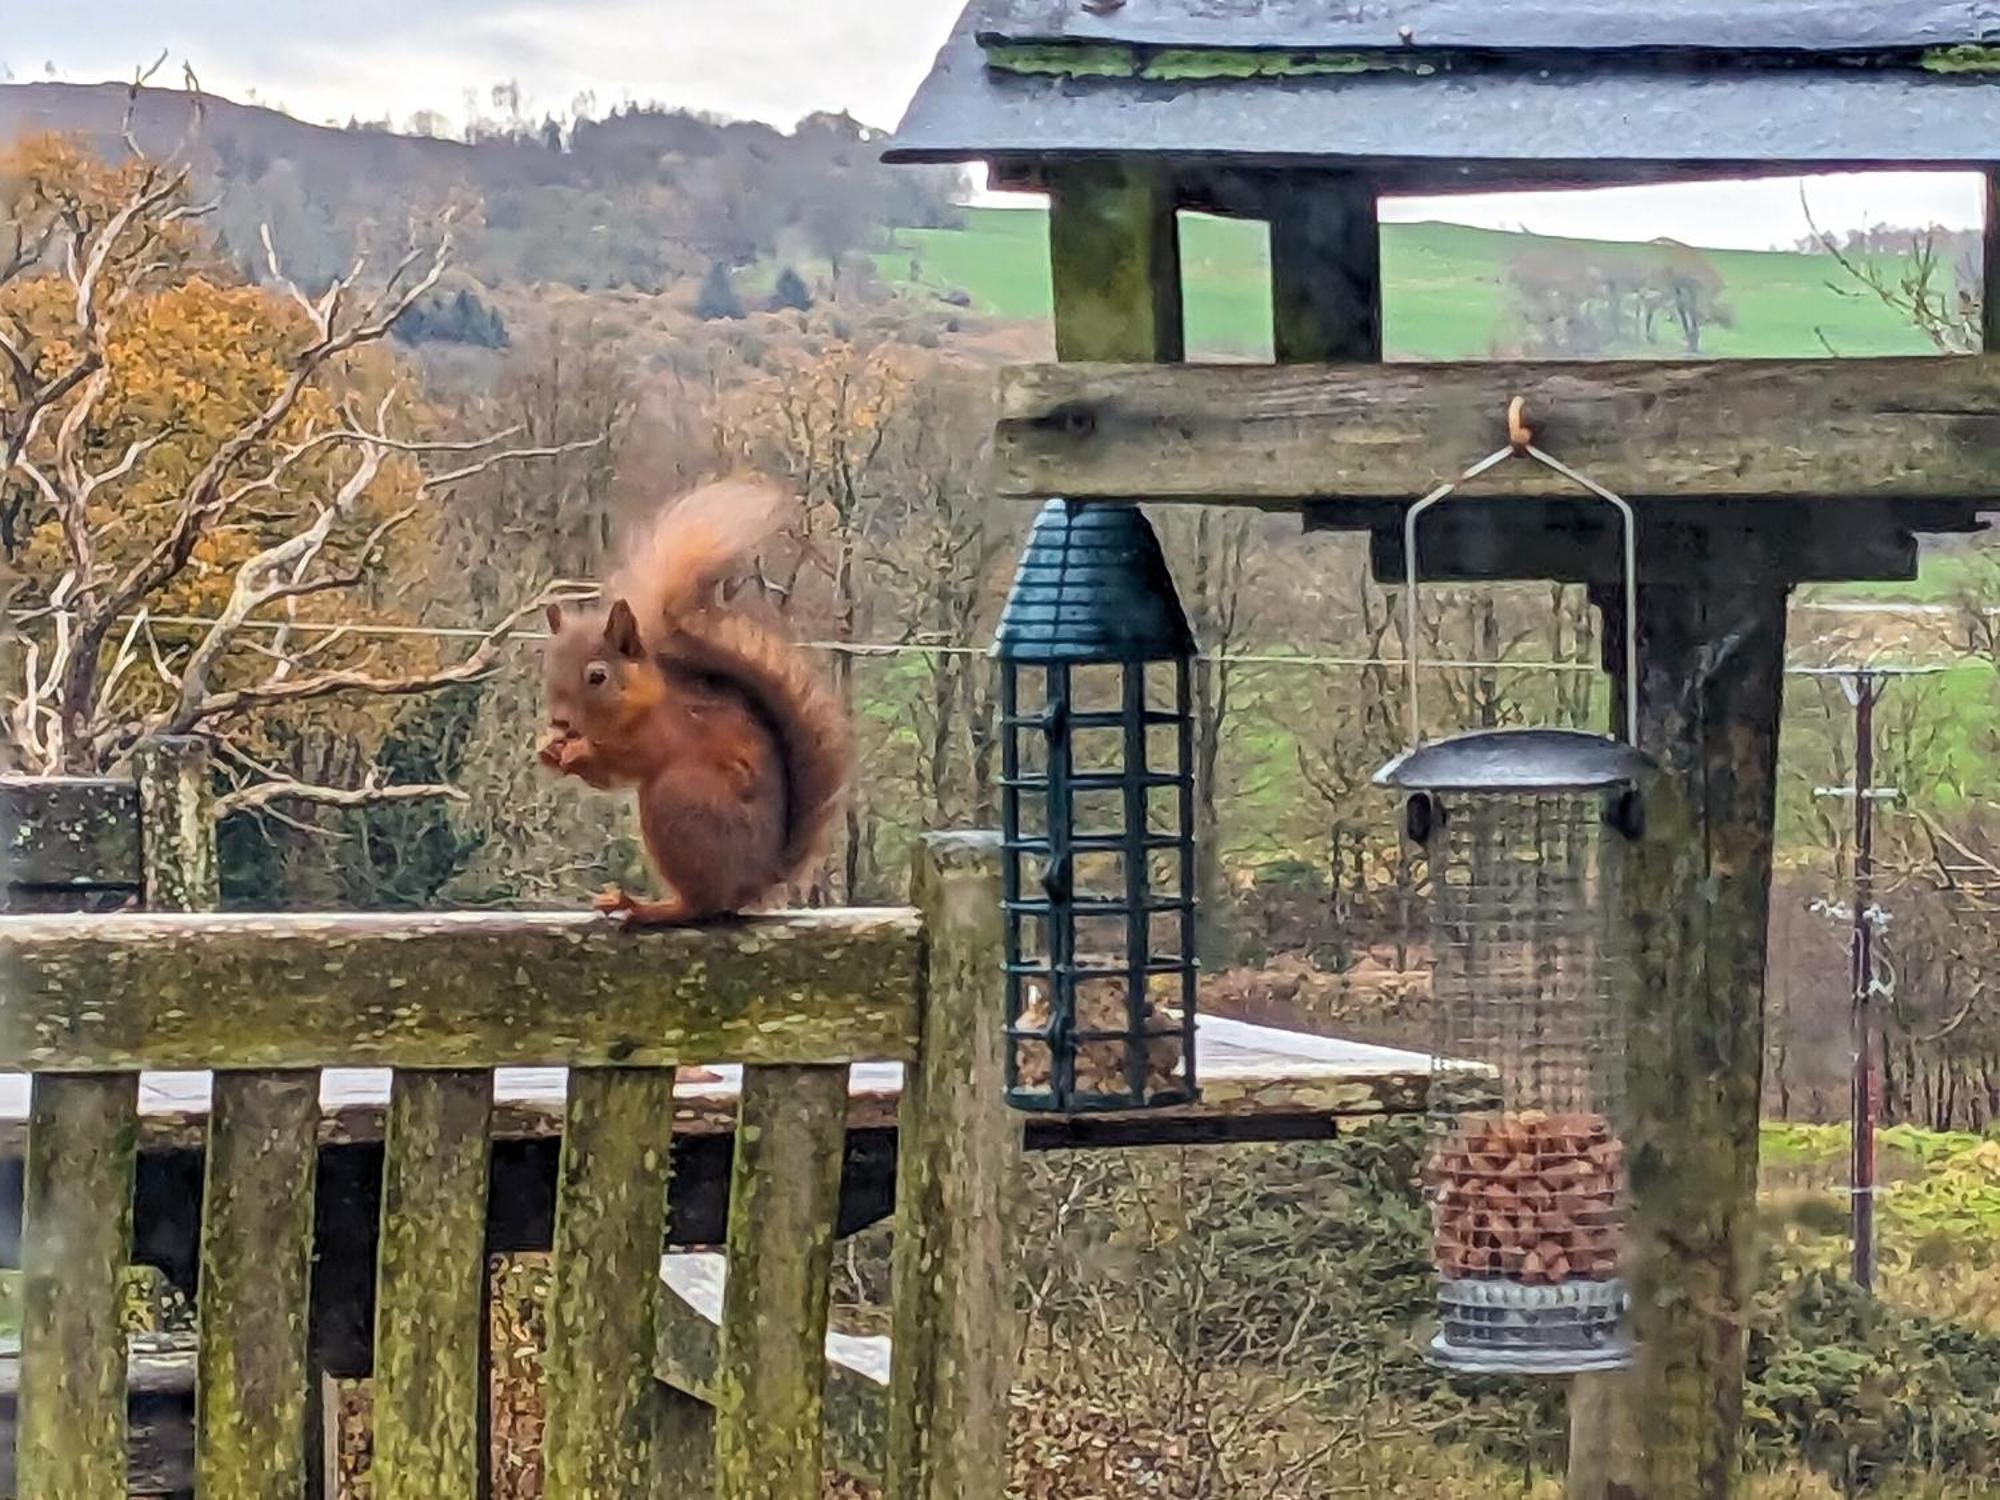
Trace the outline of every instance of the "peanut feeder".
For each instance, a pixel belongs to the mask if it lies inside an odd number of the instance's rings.
[[[1636,718],[1628,670],[1623,740],[1569,728],[1483,731],[1425,744],[1421,734],[1418,664],[1411,649],[1407,685],[1413,748],[1377,774],[1377,783],[1405,794],[1406,833],[1426,854],[1431,902],[1429,938],[1436,1019],[1426,1186],[1432,1211],[1439,1326],[1430,1352],[1439,1365],[1469,1372],[1563,1374],[1618,1367],[1629,1361],[1621,1264],[1628,1197],[1624,1138],[1626,922],[1618,887],[1622,852],[1641,831],[1642,793],[1652,763],[1633,746]],[[1618,509],[1624,520],[1628,623],[1636,570],[1630,512],[1623,501],[1535,449],[1518,402],[1509,413],[1509,446],[1467,472],[1470,479],[1515,455],[1546,463]],[[1452,483],[1412,506],[1405,523],[1407,642],[1417,643],[1417,525],[1425,512],[1457,491]]]

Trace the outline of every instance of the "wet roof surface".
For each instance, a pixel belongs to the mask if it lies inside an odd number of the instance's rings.
[[[1600,67],[1541,68],[1530,65],[1420,76],[1405,72],[1184,82],[1030,76],[991,69],[967,17],[944,49],[888,149],[892,159],[928,160],[1118,152],[1271,159],[1315,157],[1377,163],[1563,163],[1600,167],[1633,162],[1724,165],[1976,167],[2000,160],[2000,75],[1941,76],[1913,68],[1857,69],[1828,66],[1722,70],[1659,66],[1630,58]]]
[[[1709,0],[1343,0],[1131,0],[1093,12],[1075,0],[979,0],[975,28],[982,39],[1112,42],[1169,46],[1304,48],[1391,48],[1402,44],[1406,26],[1418,47],[1525,49],[1697,48],[1844,51],[1935,47],[2000,39],[2000,4],[1993,0]]]

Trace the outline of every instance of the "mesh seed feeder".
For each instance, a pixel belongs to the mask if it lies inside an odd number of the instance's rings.
[[[1009,1102],[1023,1110],[1075,1112],[1187,1104],[1197,1096],[1194,1043],[1192,722],[1189,705],[1193,638],[1155,534],[1136,506],[1055,501],[1044,506],[1032,529],[996,634],[1002,717],[1002,789]]]
[[[1634,527],[1626,503],[1532,447],[1515,408],[1512,445],[1413,506],[1404,528],[1411,749],[1377,774],[1377,783],[1404,794],[1407,835],[1424,849],[1429,872],[1435,1037],[1426,1184],[1432,1209],[1440,1326],[1429,1351],[1436,1364],[1467,1373],[1565,1374],[1628,1364],[1621,1265],[1628,1201],[1622,1128],[1626,1058],[1623,974],[1628,951],[1619,875],[1625,848],[1638,834],[1650,761],[1634,747],[1637,708],[1628,668],[1623,739],[1564,729],[1501,729],[1424,742],[1417,693],[1417,534],[1420,517],[1466,482],[1515,453],[1545,463],[1620,510],[1624,523],[1626,662],[1633,662]]]

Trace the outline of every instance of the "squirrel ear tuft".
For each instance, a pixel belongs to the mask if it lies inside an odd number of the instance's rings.
[[[551,602],[546,606],[545,615],[548,627],[553,632],[558,631],[562,628],[563,616],[561,605],[556,602]]]
[[[615,601],[611,607],[606,621],[605,634],[607,642],[616,653],[635,659],[643,658],[645,651],[636,618],[628,602],[622,598]]]

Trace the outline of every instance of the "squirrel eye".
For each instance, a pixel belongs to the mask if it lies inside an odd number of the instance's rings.
[[[603,662],[592,662],[586,670],[586,680],[589,685],[595,687],[602,686],[609,681],[609,669]]]

